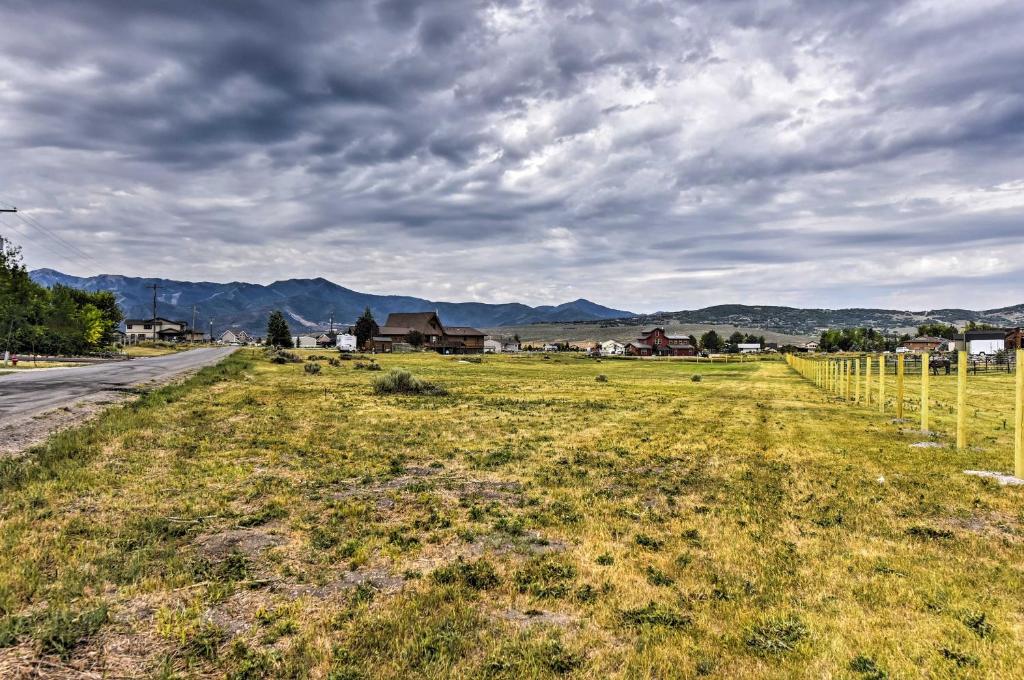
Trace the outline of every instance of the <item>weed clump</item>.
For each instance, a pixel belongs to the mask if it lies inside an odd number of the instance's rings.
[[[304,365],[304,370],[306,374],[312,375],[316,375],[321,372],[321,368],[320,364],[316,363],[309,363]]]
[[[460,561],[454,564],[435,570],[432,575],[435,582],[442,584],[459,584],[474,590],[486,590],[496,587],[500,581],[492,565],[486,560],[480,560],[471,563]]]
[[[878,667],[877,663],[871,658],[863,655],[858,655],[848,663],[849,671],[861,674],[865,680],[887,680],[889,676],[887,672]]]
[[[695,374],[691,376],[691,381],[694,382],[701,382],[702,380],[702,375],[700,374]]]
[[[539,598],[561,598],[569,593],[569,583],[576,575],[576,569],[571,565],[549,560],[543,559],[534,561],[524,566],[515,576],[515,582],[520,593],[528,593]]]
[[[633,627],[650,626],[659,626],[671,628],[683,628],[691,624],[692,620],[690,616],[677,610],[656,603],[652,601],[646,607],[635,609],[627,609],[620,614],[623,624]]]
[[[391,394],[421,395],[430,396],[444,396],[448,394],[447,390],[442,387],[415,377],[408,370],[396,369],[374,379],[373,386],[375,393],[380,395]]]
[[[907,530],[907,534],[915,538],[930,540],[942,540],[955,537],[952,531],[944,529],[936,529],[932,527],[920,526],[913,526]]]
[[[603,374],[600,374],[595,377],[595,381],[604,383],[608,381],[608,380],[607,376]]]
[[[611,566],[614,562],[614,557],[610,554],[606,552],[602,554],[596,558],[596,564],[603,566]]]
[[[758,653],[767,654],[779,654],[793,651],[800,642],[809,636],[809,630],[799,618],[792,616],[770,617],[763,620],[751,628],[746,638],[747,646]]]
[[[646,534],[635,534],[634,540],[635,544],[647,550],[654,552],[660,551],[663,546],[663,542]]]

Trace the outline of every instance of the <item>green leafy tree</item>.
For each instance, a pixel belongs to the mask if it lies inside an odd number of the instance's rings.
[[[406,340],[410,346],[417,348],[423,346],[425,338],[423,334],[419,331],[414,329],[409,332],[406,336]]]
[[[283,314],[280,310],[273,310],[268,317],[266,344],[269,346],[289,348],[293,347],[293,343],[290,328]]]
[[[715,330],[710,330],[702,335],[700,339],[700,347],[705,351],[712,353],[719,352],[722,348],[723,343],[721,338]]]
[[[355,324],[355,334],[357,341],[357,346],[361,348],[365,347],[369,342],[371,338],[379,333],[379,328],[368,305]]]

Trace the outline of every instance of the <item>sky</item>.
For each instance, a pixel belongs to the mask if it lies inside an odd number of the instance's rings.
[[[0,201],[23,212],[0,215],[0,233],[22,246],[26,264],[83,276],[110,273],[189,280],[266,282],[321,276],[358,291],[414,295],[439,300],[552,304],[581,297],[633,312],[669,311],[732,303],[818,307],[989,308],[1024,303],[1024,2],[843,0],[686,2],[682,0],[428,0],[242,1],[6,0],[0,8]]]

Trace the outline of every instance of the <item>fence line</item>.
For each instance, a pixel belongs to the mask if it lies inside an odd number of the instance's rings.
[[[852,404],[870,407],[872,403],[872,375],[878,375],[877,406],[881,414],[886,414],[886,370],[888,362],[885,355],[867,355],[851,357],[835,357],[819,356],[805,357],[787,354],[784,359],[792,369],[824,391]],[[1019,349],[1006,361],[1007,371],[1014,371],[1014,410],[1012,434],[1014,445],[1014,474],[1024,479],[1024,371],[1016,370],[1024,361],[1024,349]],[[958,351],[956,359],[956,447],[961,450],[967,448],[967,388],[971,362],[966,351]],[[932,366],[930,353],[924,351],[915,363],[919,364],[920,391],[918,412],[921,432],[929,433],[931,424],[931,403],[930,396],[932,371],[924,368]],[[895,356],[894,367],[896,395],[894,407],[896,419],[903,420],[906,395],[907,359],[903,353]]]

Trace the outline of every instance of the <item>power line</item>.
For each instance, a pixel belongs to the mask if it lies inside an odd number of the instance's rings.
[[[77,261],[72,259],[66,255],[53,249],[46,245],[41,241],[36,239],[32,239],[31,234],[26,231],[22,231],[16,228],[16,225],[0,220],[0,224],[9,229],[13,232],[22,236],[25,240],[30,242],[52,255],[72,265],[82,265],[82,261]]]
[[[80,258],[80,264],[84,264],[87,269],[95,267],[102,268],[102,265],[90,255],[76,246],[68,242],[48,228],[41,224],[36,218],[29,214],[20,211],[12,204],[4,200],[0,199],[0,203],[3,203],[11,207],[11,212],[15,212],[15,217],[29,226],[39,231],[45,236],[63,248],[74,256]],[[0,209],[0,211],[7,212],[7,210]]]

